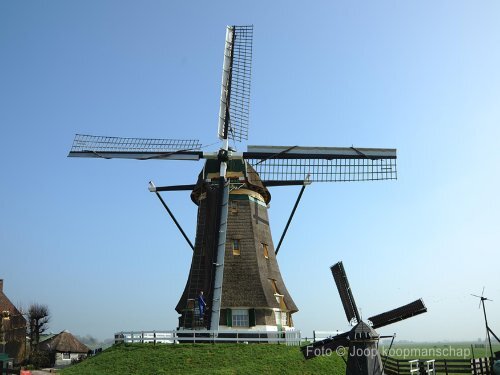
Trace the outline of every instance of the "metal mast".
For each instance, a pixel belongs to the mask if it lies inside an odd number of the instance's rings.
[[[480,307],[482,303],[485,322],[487,336],[489,345],[490,353],[492,360],[494,356],[492,348],[490,332],[491,331],[488,324],[486,312],[485,307],[485,301],[493,301],[483,296],[485,295],[484,294],[484,288],[485,290],[484,286],[482,292],[481,296],[475,295],[476,294],[471,294],[471,295],[480,299]],[[496,336],[495,337],[498,339]]]

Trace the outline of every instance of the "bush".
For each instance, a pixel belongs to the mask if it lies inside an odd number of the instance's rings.
[[[37,350],[32,352],[30,359],[30,363],[36,368],[42,368],[49,367],[51,366],[49,354],[45,352]]]

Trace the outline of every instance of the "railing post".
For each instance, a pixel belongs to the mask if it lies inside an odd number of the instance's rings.
[[[435,360],[428,360],[425,362],[426,366],[426,374],[428,375],[433,374],[431,375],[435,375]],[[431,367],[432,364],[432,369]]]
[[[419,373],[420,371],[420,367],[419,360],[410,360],[408,362],[410,366],[410,375],[415,375],[415,373]],[[415,363],[417,367],[416,368],[414,367]],[[399,365],[398,367],[398,374],[399,372]]]

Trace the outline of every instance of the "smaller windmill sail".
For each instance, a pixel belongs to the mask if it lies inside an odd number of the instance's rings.
[[[356,322],[361,322],[360,315],[353,297],[352,293],[342,262],[338,262],[338,263],[331,267],[331,271],[337,286],[338,291],[343,305],[348,323],[356,319]]]
[[[392,310],[383,313],[369,318],[372,323],[372,328],[376,329],[393,323],[399,321],[427,312],[427,309],[422,299],[419,299],[408,304]]]
[[[348,336],[349,332],[346,332],[323,340],[317,341],[300,348],[305,359],[309,359],[313,358],[330,353],[332,353],[341,347],[349,347],[349,340]]]
[[[263,181],[272,182],[290,183],[295,181],[326,182],[362,181],[373,180],[389,180],[398,178],[396,166],[397,153],[396,149],[373,148],[335,147],[268,146],[248,146],[248,151],[243,153],[243,156],[255,170]]]
[[[219,114],[219,128],[218,132],[220,139],[232,139],[236,141],[240,141],[248,139],[251,70],[252,56],[253,25],[248,26],[227,26],[222,79],[221,98],[221,102]]]
[[[197,140],[152,139],[150,138],[130,138],[99,136],[76,134],[70,151],[68,157],[75,157],[103,158],[107,159],[116,158],[146,160],[151,159],[184,160],[198,160],[204,156],[201,150],[201,143]]]

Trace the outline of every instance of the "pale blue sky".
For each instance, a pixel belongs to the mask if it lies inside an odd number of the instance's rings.
[[[469,340],[485,336],[481,313],[470,293],[478,293],[485,285],[492,329],[500,332],[499,212],[500,116],[500,2],[494,1],[374,1],[274,2],[54,1],[1,1],[0,6],[0,246],[1,250],[0,277],[5,279],[5,290],[15,303],[48,303],[53,316],[51,329],[108,338],[121,329],[174,329],[177,322],[174,309],[185,283],[190,263],[190,251],[154,195],[146,190],[149,179],[160,185],[193,183],[203,164],[183,162],[66,159],[74,133],[135,137],[198,138],[205,144],[215,143],[225,29],[226,24],[254,24],[254,56],[249,144],[323,146],[394,147],[398,149],[398,181],[313,185],[308,187],[279,255],[281,273],[300,311],[293,320],[306,336],[314,330],[347,329],[345,318],[328,266],[343,259],[358,306],[366,317],[423,297],[429,313],[381,330],[385,335],[396,331],[400,340]],[[273,188],[270,215],[274,238],[277,243],[299,188]],[[196,208],[184,192],[163,195],[192,239],[194,235]]]

